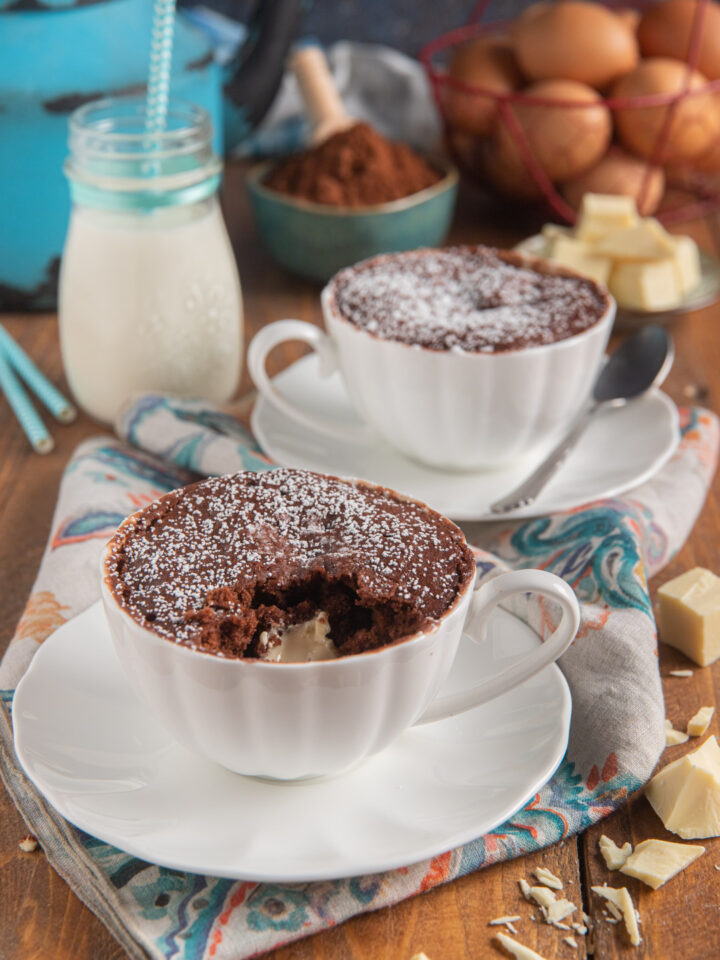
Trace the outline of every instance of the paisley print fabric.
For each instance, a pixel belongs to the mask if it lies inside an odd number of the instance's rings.
[[[354,914],[383,907],[498,861],[523,855],[580,831],[612,812],[648,778],[664,744],[662,696],[657,666],[656,633],[646,582],[684,542],[704,501],[717,458],[718,424],[713,414],[701,409],[681,410],[683,437],[677,453],[655,478],[625,496],[604,500],[555,516],[505,523],[467,525],[481,577],[491,577],[503,568],[540,567],[568,580],[582,602],[583,618],[578,637],[560,661],[573,693],[573,722],[567,756],[553,777],[520,812],[493,832],[428,861],[384,874],[319,883],[283,885],[261,884],[185,874],[141,861],[68,825],[43,800],[21,774],[12,752],[9,712],[13,690],[40,643],[58,626],[91,604],[98,596],[97,564],[102,545],[122,518],[167,490],[208,474],[273,468],[241,421],[206,405],[150,395],[123,413],[117,428],[123,440],[100,438],[81,445],[67,468],[39,576],[14,639],[0,667],[2,764],[10,791],[52,863],[134,957],[157,960],[239,960],[337,924]],[[542,635],[554,626],[553,608],[527,599],[514,608]]]

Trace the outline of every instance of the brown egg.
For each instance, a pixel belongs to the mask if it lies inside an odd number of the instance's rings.
[[[698,60],[695,65],[698,71],[711,80],[720,78],[720,5],[711,2],[704,6],[700,0],[666,0],[651,6],[643,15],[637,33],[642,55],[648,57],[667,57],[687,61],[694,17],[699,8],[705,6],[702,12],[701,35]]]
[[[447,140],[450,153],[460,167],[472,173],[478,170],[480,163],[480,155],[482,147],[482,139],[474,135],[452,129],[448,131]]]
[[[513,30],[516,57],[523,74],[532,79],[568,79],[601,88],[628,72],[637,64],[638,48],[635,36],[615,14],[600,4],[568,1],[544,5],[540,12],[531,8],[519,18]]]
[[[497,191],[508,197],[525,200],[539,200],[544,194],[528,172],[520,154],[516,152],[507,152],[497,138],[485,138],[479,144],[477,159],[479,171]]]
[[[644,161],[628,153],[619,147],[613,145],[599,162],[580,176],[563,184],[561,192],[570,205],[576,209],[580,208],[583,195],[588,192],[602,194],[620,194],[634,197],[638,205],[639,212],[644,216],[652,215],[659,207],[665,187],[665,175],[660,167],[650,166]]]
[[[614,115],[619,138],[626,147],[643,157],[663,163],[679,164],[695,158],[708,149],[720,133],[720,108],[717,94],[699,93],[678,102],[672,115],[666,141],[659,156],[655,156],[657,143],[666,122],[669,105],[629,107],[615,110]],[[665,58],[651,58],[641,62],[632,72],[617,82],[612,89],[612,98],[628,98],[659,94],[672,94],[683,90],[687,83],[687,66],[679,61]],[[698,90],[707,84],[705,77],[693,70],[689,79],[689,90]]]
[[[451,59],[448,72],[451,77],[474,87],[495,93],[508,93],[520,86],[521,78],[509,41],[503,38],[481,37],[458,47]],[[454,129],[476,134],[484,134],[490,130],[496,113],[496,105],[493,96],[480,93],[466,93],[446,85],[445,90],[445,107],[448,124]]]
[[[641,12],[635,9],[628,7],[619,7],[612,10],[621,21],[632,33],[636,33],[638,27],[641,19]]]
[[[720,172],[720,137],[713,142],[709,148],[697,157],[693,159],[692,163],[695,170],[704,173],[715,173]]]
[[[611,139],[611,119],[609,110],[602,103],[598,94],[588,86],[572,81],[548,80],[531,85],[522,92],[528,96],[552,100],[577,102],[589,105],[580,107],[539,105],[520,103],[513,104],[512,109],[518,124],[524,133],[533,155],[552,182],[574,178],[596,163],[605,152]],[[497,163],[515,170],[526,169],[522,152],[508,125],[498,119],[495,136]]]

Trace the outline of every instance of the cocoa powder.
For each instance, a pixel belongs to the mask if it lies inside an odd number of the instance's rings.
[[[281,193],[326,205],[360,207],[389,202],[403,198],[433,185],[441,179],[443,175],[405,144],[388,141],[367,124],[359,123],[330,137],[320,145],[281,161],[271,172],[264,182],[266,186]]]

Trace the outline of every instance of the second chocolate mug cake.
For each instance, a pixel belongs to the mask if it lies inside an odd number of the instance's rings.
[[[591,280],[547,262],[515,253],[474,246],[382,255],[337,273],[321,294],[326,333],[299,321],[280,321],[261,330],[249,346],[249,371],[264,398],[288,417],[346,442],[354,438],[328,416],[322,418],[292,406],[272,384],[265,369],[265,357],[276,344],[289,339],[305,340],[319,353],[324,372],[339,368],[349,393],[369,427],[357,431],[355,439],[370,440],[369,428],[411,458],[440,468],[470,470],[503,464],[556,441],[584,403],[601,362],[614,317],[615,304],[605,290]]]
[[[579,624],[579,608],[570,586],[548,572],[525,570],[498,575],[476,590],[473,555],[458,527],[429,508],[383,487],[300,471],[280,469],[262,474],[245,473],[208,480],[166,495],[125,520],[106,548],[103,563],[102,598],[116,654],[134,687],[169,732],[186,747],[236,772],[287,780],[338,773],[386,746],[410,725],[445,719],[499,696],[553,662],[569,645]],[[490,676],[467,677],[465,689],[437,696],[452,666],[463,630],[479,641],[491,609],[510,595],[536,591],[558,602],[562,619],[550,638]]]
[[[379,338],[440,351],[455,348],[468,352],[496,353],[549,344],[579,334],[596,324],[608,307],[608,295],[593,281],[563,270],[545,271],[525,260],[521,255],[477,246],[415,251],[399,255],[379,256],[339,272],[334,279],[335,304],[342,318]]]

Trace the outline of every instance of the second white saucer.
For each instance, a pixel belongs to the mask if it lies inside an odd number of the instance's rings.
[[[442,513],[460,521],[491,519],[489,505],[512,489],[531,472],[547,451],[543,449],[509,466],[480,472],[464,473],[437,470],[410,460],[381,439],[366,444],[344,443],[312,429],[290,422],[259,396],[252,415],[252,431],[266,454],[281,465],[367,480],[385,485],[422,501]],[[623,408],[606,410],[597,415],[562,468],[532,505],[504,517],[536,516],[574,508],[599,498],[617,495],[649,479],[672,455],[679,441],[678,412],[673,402],[661,391],[653,391]],[[299,360],[274,379],[277,387],[295,406],[320,416],[330,411],[334,419],[349,426],[361,422],[338,372],[321,379],[315,354]]]

